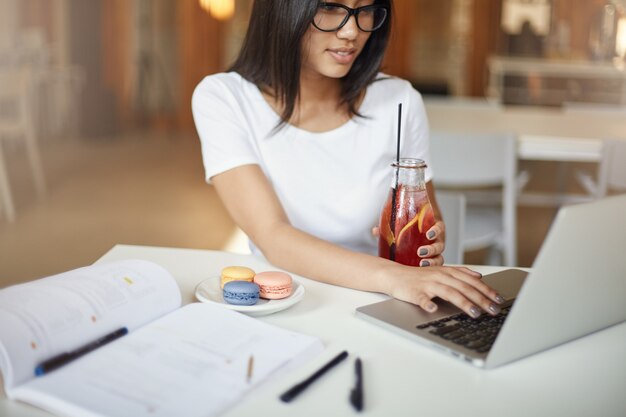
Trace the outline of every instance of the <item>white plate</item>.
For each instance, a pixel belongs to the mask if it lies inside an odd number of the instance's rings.
[[[259,316],[271,314],[288,308],[300,301],[303,298],[305,291],[303,286],[294,280],[292,282],[293,290],[291,295],[283,299],[271,300],[260,298],[256,305],[248,306],[236,305],[227,303],[223,298],[223,293],[220,287],[220,277],[214,277],[205,280],[199,283],[196,288],[195,293],[196,298],[201,302],[217,304],[225,308],[237,311],[253,316]]]

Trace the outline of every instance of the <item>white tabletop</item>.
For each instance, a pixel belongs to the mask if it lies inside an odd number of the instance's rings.
[[[359,356],[363,360],[365,408],[361,414],[376,416],[488,416],[492,415],[523,416],[626,416],[626,332],[626,322],[566,344],[490,371],[477,369],[357,318],[354,313],[356,307],[384,299],[383,295],[358,291],[324,284],[296,276],[306,289],[306,295],[302,301],[288,309],[259,319],[289,329],[319,337],[327,348],[323,354],[301,368],[277,380],[270,381],[251,393],[238,405],[227,412],[225,416],[342,416],[357,415],[348,402],[349,392],[354,383],[353,359]],[[117,245],[97,262],[134,258],[147,259],[160,264],[171,272],[180,285],[184,303],[195,301],[193,294],[196,284],[209,277],[218,276],[221,269],[228,265],[246,265],[258,271],[275,269],[257,257],[224,252]],[[281,393],[313,372],[344,348],[350,353],[349,359],[331,371],[290,404],[284,404],[277,398]],[[11,402],[2,397],[0,401],[0,416],[48,415],[28,406]],[[476,266],[482,274],[497,271],[497,267]]]
[[[560,137],[540,135],[518,135],[518,158],[525,160],[540,160],[553,161],[576,162],[600,162],[602,157],[603,140],[595,138],[576,138]]]

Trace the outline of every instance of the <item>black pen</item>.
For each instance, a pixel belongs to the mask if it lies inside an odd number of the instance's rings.
[[[358,411],[362,411],[363,407],[363,389],[362,366],[361,358],[357,358],[355,362],[355,371],[356,379],[354,388],[350,391],[350,401],[354,408]]]
[[[290,402],[310,385],[314,382],[325,373],[345,359],[348,355],[348,351],[343,351],[335,357],[329,362],[309,377],[303,381],[295,385],[280,396],[280,399],[284,402]]]
[[[43,362],[35,368],[35,376],[40,376],[50,372],[90,352],[127,334],[128,332],[127,327],[123,327],[73,351],[60,354]]]

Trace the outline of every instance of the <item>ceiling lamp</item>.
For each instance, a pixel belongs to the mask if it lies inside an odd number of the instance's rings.
[[[233,17],[235,9],[235,0],[199,0],[200,6],[206,11],[214,18],[220,20],[227,20]]]

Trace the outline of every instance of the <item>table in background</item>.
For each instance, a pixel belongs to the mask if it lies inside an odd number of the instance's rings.
[[[559,167],[556,180],[556,190],[552,192],[534,192],[524,191],[524,187],[532,176],[532,172],[521,170],[518,174],[519,193],[518,203],[522,205],[554,206],[591,201],[600,197],[601,190],[599,185],[603,161],[605,157],[602,139],[592,138],[579,138],[538,135],[518,135],[517,153],[519,161],[546,161],[558,163]],[[568,163],[587,163],[594,164],[596,172],[594,176],[584,171],[574,171],[575,178],[586,193],[570,193],[566,192],[568,177]]]
[[[626,397],[622,394],[626,388],[626,322],[588,336],[490,371],[480,370],[355,317],[355,307],[386,299],[384,295],[353,290],[321,283],[296,276],[307,290],[302,301],[288,309],[259,319],[284,328],[319,337],[326,347],[324,353],[310,363],[278,380],[268,382],[252,392],[224,415],[228,417],[247,416],[338,416],[357,415],[348,402],[349,392],[354,383],[353,359],[362,357],[364,372],[365,408],[363,415],[382,416],[485,416],[505,414],[509,416],[626,416]],[[212,251],[117,245],[97,262],[136,258],[154,261],[169,270],[180,286],[184,303],[193,302],[195,286],[204,279],[218,276],[223,267],[229,265],[246,265],[258,271],[274,268],[255,256]],[[289,405],[278,400],[279,394],[317,369],[344,348],[350,352],[349,360],[331,371]],[[3,398],[0,402],[0,416],[48,416],[29,406],[11,402]],[[500,267],[475,266],[476,270],[485,273],[496,272]]]
[[[567,194],[565,185],[570,164],[577,168],[581,162],[589,164],[589,169],[600,168],[604,150],[603,139],[610,139],[626,141],[626,106],[606,106],[575,104],[569,103],[561,107],[525,106],[506,106],[489,100],[476,98],[447,98],[425,97],[424,101],[431,130],[436,131],[470,133],[495,133],[510,132],[518,136],[518,161],[547,161],[558,165],[556,191],[547,193],[536,193],[522,187],[529,178],[523,172],[519,179],[521,191],[518,201],[521,205],[556,206],[595,199],[600,190],[597,186],[597,172],[590,175],[581,175],[577,170],[576,177],[587,194]]]

